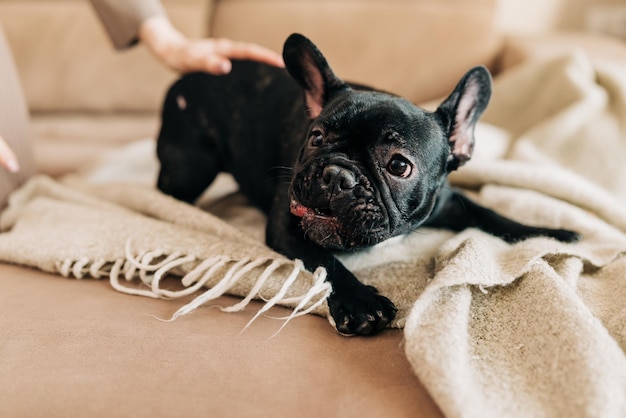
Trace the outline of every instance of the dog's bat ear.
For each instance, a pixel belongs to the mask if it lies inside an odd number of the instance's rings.
[[[334,92],[348,87],[347,85],[335,75],[322,54],[314,44],[307,38],[299,34],[292,34],[286,39],[283,50],[283,58],[287,69],[289,73],[304,90],[307,109],[311,118],[315,118],[321,113],[322,109]]]
[[[440,105],[436,112],[440,115],[447,130],[449,144],[451,151],[448,161],[448,171],[455,170],[471,158],[474,146],[474,128],[479,118],[487,106],[491,95],[491,77],[489,72],[483,65],[471,69],[465,74],[449,97]]]

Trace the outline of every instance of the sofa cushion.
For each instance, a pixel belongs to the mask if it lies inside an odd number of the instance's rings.
[[[19,417],[34,416],[147,417],[198,416],[214,417],[241,416],[291,416],[306,417],[335,416],[388,416],[441,417],[440,412],[414,374],[404,354],[401,330],[389,330],[374,338],[347,339],[334,332],[324,318],[309,315],[292,320],[279,334],[270,339],[283,322],[263,316],[242,333],[244,327],[261,305],[255,302],[242,312],[227,314],[215,309],[203,309],[172,322],[164,322],[176,309],[177,302],[135,297],[118,293],[106,281],[69,279],[30,269],[0,263],[3,288],[0,297],[3,314],[0,318],[0,368],[5,378],[0,379],[0,401],[2,416]],[[274,308],[268,315],[277,316],[289,315],[286,309]],[[238,300],[224,297],[215,302],[227,306]]]
[[[413,1],[391,0],[355,0],[351,1],[309,0],[298,1],[274,0],[221,0],[214,3],[210,35],[256,42],[276,50],[281,50],[283,42],[290,33],[299,32],[310,38],[323,52],[339,77],[367,84],[403,95],[415,102],[423,102],[448,94],[460,78],[470,67],[478,64],[491,65],[498,47],[498,38],[494,28],[495,1],[491,0],[417,0]]]
[[[34,112],[57,111],[155,111],[159,109],[167,86],[176,76],[155,61],[142,46],[122,53],[115,51],[89,2],[82,0],[51,0],[45,1],[23,0],[0,0],[0,15],[9,42],[12,48],[30,109]],[[205,9],[208,0],[168,0],[163,2],[174,25],[190,36],[203,36],[206,32],[207,13]]]
[[[155,138],[158,132],[160,122],[157,114],[137,114],[131,113],[111,114],[107,113],[99,114],[89,114],[64,112],[60,113],[35,114],[31,119],[31,123],[34,139],[34,160],[39,173],[56,177],[75,171],[81,167],[90,166],[98,158],[104,155],[107,151],[117,148],[126,143],[142,138]]]

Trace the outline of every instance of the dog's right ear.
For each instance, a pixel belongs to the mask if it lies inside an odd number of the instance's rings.
[[[306,104],[309,116],[312,118],[318,117],[324,106],[328,101],[332,94],[348,87],[343,81],[336,77],[325,58],[315,45],[307,38],[299,34],[292,34],[286,39],[283,50],[283,58],[287,69],[289,73],[304,90]]]
[[[448,171],[455,170],[471,158],[474,147],[474,130],[479,118],[487,106],[491,95],[491,75],[485,67],[479,66],[468,71],[459,82],[452,93],[439,107],[436,112],[445,123],[451,152],[448,161]]]

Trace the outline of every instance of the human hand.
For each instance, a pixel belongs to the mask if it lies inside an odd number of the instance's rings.
[[[4,139],[0,135],[0,165],[10,172],[15,173],[19,171],[20,167],[16,157]]]
[[[199,39],[189,39],[173,27],[167,18],[163,16],[154,16],[146,20],[141,26],[139,32],[139,38],[156,57],[167,66],[178,72],[184,73],[196,71],[202,71],[217,75],[228,74],[231,69],[230,59],[247,59],[261,62],[280,67],[284,66],[282,58],[279,54],[271,50],[252,43],[237,42],[227,39],[215,39],[211,38]]]

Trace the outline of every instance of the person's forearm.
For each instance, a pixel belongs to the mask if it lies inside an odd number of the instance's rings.
[[[140,29],[143,23],[148,19],[155,16],[167,16],[159,0],[90,0],[107,33],[116,49],[121,49],[126,48],[135,44],[140,40]]]

